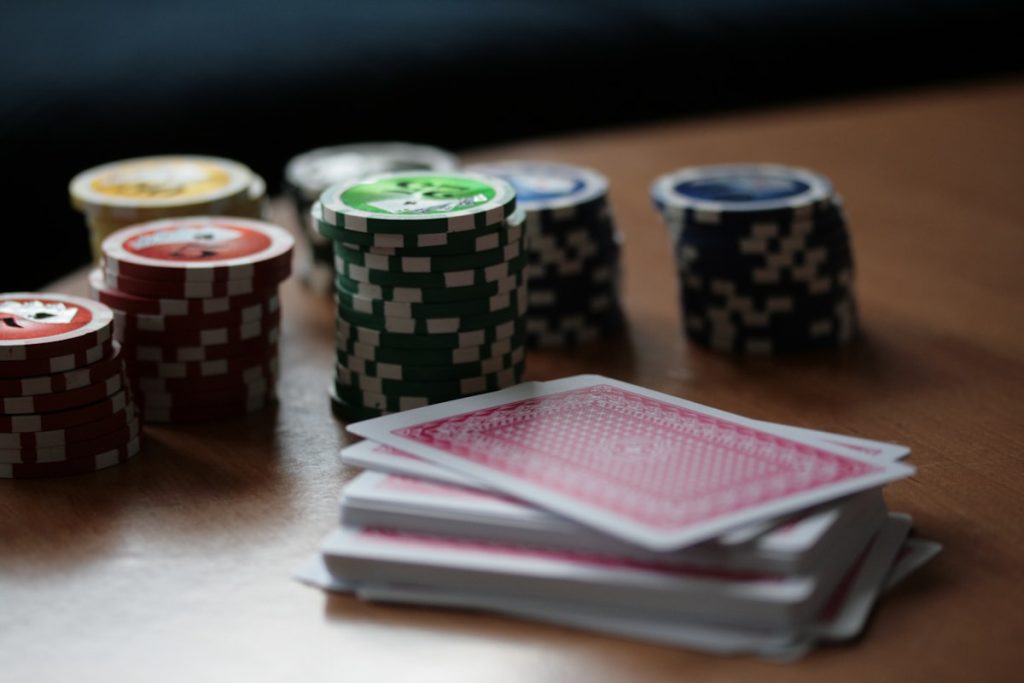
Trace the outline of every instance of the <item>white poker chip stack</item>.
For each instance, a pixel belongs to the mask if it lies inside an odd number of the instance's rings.
[[[103,264],[89,275],[92,296],[114,309],[116,334],[135,384],[143,420],[153,422],[184,422],[237,417],[263,409],[275,400],[281,315],[277,287],[290,275],[293,238],[284,228],[261,222],[225,216],[176,218],[146,223],[117,231],[103,241]]]
[[[113,338],[114,314],[106,305],[64,294],[11,293],[0,295],[0,478],[35,478],[74,475],[112,467],[134,457],[140,450],[141,433],[137,411],[126,373],[121,348]]]

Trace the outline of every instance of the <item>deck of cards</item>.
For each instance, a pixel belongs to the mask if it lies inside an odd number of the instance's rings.
[[[365,600],[478,610],[717,653],[795,659],[818,644],[857,637],[879,595],[939,552],[939,544],[910,536],[911,518],[887,510],[881,488],[915,472],[901,460],[910,453],[906,447],[749,419],[600,376],[586,375],[545,382],[524,383],[504,390],[355,423],[348,430],[366,439],[342,451],[343,462],[366,469],[343,488],[340,527],[325,539],[319,556],[299,569],[298,578],[330,590],[350,592]]]

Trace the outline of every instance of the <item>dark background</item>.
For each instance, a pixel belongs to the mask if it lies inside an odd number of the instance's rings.
[[[41,1],[6,2],[0,10],[0,142],[6,171],[3,186],[4,252],[0,291],[34,289],[89,259],[84,221],[70,209],[66,190],[69,177],[86,167],[120,158],[159,153],[201,153],[231,157],[250,165],[276,188],[288,157],[313,146],[368,140],[400,139],[433,143],[454,149],[547,133],[783,103],[1017,72],[1024,66],[1019,36],[1024,3],[996,0],[563,0],[418,0],[378,0],[362,3],[319,0]]]

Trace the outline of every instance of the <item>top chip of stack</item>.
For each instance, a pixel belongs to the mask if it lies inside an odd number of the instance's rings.
[[[751,354],[767,354],[833,346],[851,339],[856,329],[852,253],[841,203],[827,177],[805,169],[766,164],[731,164],[715,166],[687,168],[659,177],[652,186],[652,198],[667,225],[677,261],[685,330],[693,341],[720,351]]]
[[[327,189],[312,210],[320,233],[333,243],[336,270],[338,364],[332,392],[336,411],[344,419],[358,419],[452,399],[517,383],[522,376],[524,361],[525,266],[523,213],[516,211],[515,189],[500,179],[466,173],[405,173],[380,174]]]
[[[323,293],[331,291],[333,276],[333,256],[330,241],[319,234],[310,212],[312,206],[327,187],[369,176],[387,172],[416,171],[449,172],[457,169],[458,161],[454,154],[433,146],[400,142],[369,142],[318,148],[291,158],[285,169],[285,183],[287,192],[293,201],[311,248],[311,262],[304,270],[303,279],[314,290]]]
[[[265,211],[266,189],[265,181],[244,164],[224,158],[189,155],[165,155],[116,161],[83,171],[73,178],[69,187],[72,205],[84,214],[93,236],[94,252],[99,256],[98,246],[106,236],[116,230],[132,224],[169,217],[207,215],[229,215],[260,219]]]
[[[19,478],[61,476],[87,472],[113,466],[135,455],[139,449],[139,426],[131,391],[127,383],[119,346],[113,340],[114,313],[101,303],[62,294],[11,293],[0,296],[0,478]]]
[[[186,421],[237,416],[263,408],[275,395],[280,316],[277,286],[290,275],[293,238],[284,228],[257,221],[224,216],[175,218],[145,223],[115,232],[103,242],[103,266],[89,276],[93,296],[115,309],[117,334],[135,383],[144,418],[151,421]]]
[[[622,239],[614,224],[608,198],[608,180],[592,169],[560,163],[531,161],[500,161],[470,166],[467,170],[503,178],[515,187],[520,207],[527,212],[529,296],[529,310],[527,319],[528,343],[533,346],[550,347],[595,341],[621,330],[624,322],[620,301],[621,266],[620,257]]]

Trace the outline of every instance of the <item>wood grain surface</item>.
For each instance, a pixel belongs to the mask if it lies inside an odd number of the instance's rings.
[[[290,282],[285,286],[280,406],[263,414],[220,424],[147,428],[144,451],[133,463],[89,476],[49,481],[0,481],[0,680],[21,683],[115,681],[550,681],[1016,681],[1024,661],[1024,462],[1024,82],[1003,82],[535,141],[474,153],[471,159],[544,158],[592,165],[610,176],[616,216],[624,233],[629,340],[570,351],[531,354],[530,380],[594,371],[749,416],[908,443],[918,474],[887,489],[890,507],[912,514],[919,532],[947,545],[939,559],[882,601],[864,637],[851,646],[823,648],[795,666],[711,656],[496,617],[436,610],[372,606],[302,587],[288,576],[336,523],[339,489],[352,474],[335,457],[347,437],[330,412],[325,392],[332,364],[332,305]],[[683,165],[746,160],[803,164],[828,174],[845,198],[852,226],[864,339],[842,351],[774,359],[738,360],[688,346],[682,337],[668,239],[649,203],[647,188],[655,175]],[[51,289],[83,294],[83,272]]]

